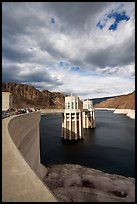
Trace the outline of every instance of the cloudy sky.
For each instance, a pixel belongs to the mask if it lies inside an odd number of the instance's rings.
[[[78,96],[82,99],[117,95],[131,93],[135,88],[135,2],[56,2],[7,2],[2,3],[2,82],[14,82],[31,85],[40,90],[47,89],[50,91],[57,91]]]

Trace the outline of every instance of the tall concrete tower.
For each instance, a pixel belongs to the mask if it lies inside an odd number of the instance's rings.
[[[67,97],[65,97],[65,110],[63,114],[62,129],[62,136],[64,139],[68,139],[70,140],[75,139],[75,140],[84,138],[84,133],[85,133],[84,129],[91,128],[95,128],[95,111],[92,100],[88,99],[84,100],[83,103],[83,109],[80,109],[79,104],[79,97],[69,96]]]
[[[2,111],[7,111],[9,108],[9,111],[12,107],[12,95],[9,91],[5,91],[3,92],[2,93]]]
[[[83,117],[83,128],[95,128],[95,111],[92,100],[88,99],[87,99],[83,101],[83,115],[82,113]]]
[[[67,96],[69,97],[65,97],[65,110],[63,114],[62,129],[62,137],[65,139],[69,139],[69,140],[73,139],[78,140],[76,139],[81,139],[83,137],[82,132],[82,111],[79,107],[79,97],[71,96]]]

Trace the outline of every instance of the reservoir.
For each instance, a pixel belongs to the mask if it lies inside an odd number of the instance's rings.
[[[135,120],[130,118],[125,115],[119,114],[113,114],[113,111],[101,110],[95,110],[96,118],[96,129],[86,129],[84,134],[85,138],[82,140],[73,141],[65,140],[61,138],[62,129],[61,125],[62,121],[62,115],[60,114],[53,115],[41,116],[40,127],[40,145],[41,163],[46,166],[49,166],[57,164],[78,164],[86,167],[98,169],[108,173],[117,174],[122,175],[128,177],[135,177]]]

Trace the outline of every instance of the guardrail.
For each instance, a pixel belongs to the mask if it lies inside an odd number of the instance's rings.
[[[65,109],[40,109],[41,115],[52,114],[57,114],[64,113]]]

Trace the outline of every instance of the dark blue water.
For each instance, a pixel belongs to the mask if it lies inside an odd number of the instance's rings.
[[[40,129],[40,135],[41,157],[41,163],[47,166],[54,164],[63,164],[68,163],[79,164],[83,166],[94,168],[104,171],[104,172],[113,173],[125,176],[135,177],[135,120],[129,118],[125,115],[115,114],[111,111],[101,111],[97,110],[96,113],[96,129],[87,129],[85,132],[85,139],[76,141],[68,141],[61,138],[61,128],[62,116],[60,115],[41,116]]]

